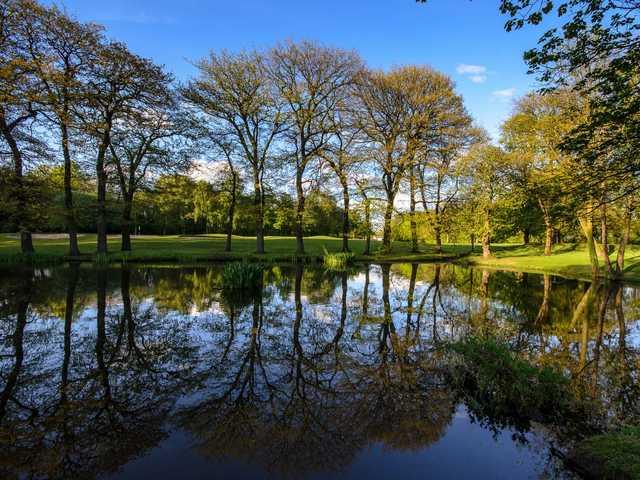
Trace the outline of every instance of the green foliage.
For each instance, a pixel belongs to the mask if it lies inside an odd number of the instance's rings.
[[[305,201],[304,230],[305,235],[333,234],[337,234],[341,231],[342,225],[342,209],[339,208],[334,198],[328,194],[320,191],[313,191],[307,197]]]
[[[18,199],[17,183],[12,168],[0,166],[0,231],[15,231],[20,217],[23,225],[33,230],[45,222],[52,212],[50,208],[43,208],[43,205],[50,205],[50,198],[56,194],[47,177],[38,170],[31,171],[24,175],[22,193],[25,200],[24,205],[20,206]]]
[[[238,262],[225,263],[222,273],[222,297],[228,308],[240,308],[250,304],[261,293],[263,277],[263,269],[262,265],[254,263]]]
[[[225,264],[222,274],[223,289],[245,289],[249,290],[260,286],[262,280],[263,268],[259,264],[239,262],[233,262]]]
[[[323,263],[326,268],[330,270],[338,271],[345,270],[352,265],[355,259],[355,255],[353,252],[349,252],[329,253],[325,248],[324,250]]]

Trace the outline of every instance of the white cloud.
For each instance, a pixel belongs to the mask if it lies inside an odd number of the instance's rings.
[[[209,161],[200,159],[193,160],[189,175],[192,179],[198,181],[202,180],[211,183],[215,183],[219,176],[226,166],[225,161]]]
[[[457,72],[462,75],[479,75],[487,73],[487,68],[481,65],[459,64],[456,69]]]
[[[456,68],[457,73],[464,76],[469,80],[474,83],[478,84],[483,83],[487,80],[487,75],[488,71],[486,66],[481,65],[463,64],[459,64]]]
[[[497,90],[492,92],[492,97],[504,100],[512,98],[515,94],[517,89],[513,88],[509,88],[507,89]]]

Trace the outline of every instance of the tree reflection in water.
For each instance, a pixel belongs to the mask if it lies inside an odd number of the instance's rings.
[[[6,269],[0,283],[0,477],[90,478],[116,472],[135,458],[144,456],[178,430],[188,432],[193,449],[206,459],[242,461],[278,475],[297,477],[314,472],[333,472],[346,469],[366,447],[380,444],[397,451],[424,451],[444,438],[460,406],[444,374],[450,360],[440,347],[445,342],[491,333],[536,365],[554,365],[571,378],[572,392],[593,406],[590,424],[636,422],[640,419],[638,292],[624,285],[592,285],[545,276],[471,270],[455,265],[370,265],[351,272],[333,273],[300,265],[265,269],[262,288],[236,296],[223,293],[219,266],[195,268],[139,267],[96,269],[76,265],[49,269]],[[553,426],[546,425],[543,434],[553,440]]]

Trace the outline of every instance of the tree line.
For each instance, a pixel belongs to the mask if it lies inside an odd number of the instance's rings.
[[[595,276],[600,255],[610,276],[622,274],[625,247],[632,235],[635,208],[638,108],[637,34],[632,21],[607,16],[636,6],[574,0],[557,6],[558,15],[569,19],[563,33],[548,33],[539,49],[524,54],[532,71],[539,71],[549,89],[520,98],[496,142],[472,120],[451,78],[429,67],[409,65],[383,71],[369,68],[357,53],[310,42],[285,42],[263,50],[213,52],[194,63],[197,74],[184,82],[177,82],[166,69],[131,52],[124,44],[106,38],[100,25],[78,22],[59,9],[30,0],[0,0],[0,153],[10,167],[2,170],[3,224],[20,232],[22,252],[33,252],[31,230],[42,229],[44,211],[51,205],[52,184],[62,192],[62,223],[69,236],[69,254],[78,256],[79,208],[77,183],[83,181],[98,238],[97,253],[107,253],[107,231],[121,231],[123,251],[130,250],[132,229],[148,220],[151,204],[165,211],[165,230],[156,225],[146,231],[165,233],[171,217],[171,232],[226,232],[229,251],[233,232],[254,233],[257,253],[265,252],[264,234],[295,233],[298,254],[304,254],[304,236],[313,233],[341,234],[345,252],[354,233],[370,238],[380,230],[383,251],[391,251],[393,239],[406,239],[415,253],[427,239],[441,249],[444,241],[480,241],[485,256],[491,255],[491,243],[521,235],[524,243],[540,238],[550,256],[554,242],[587,240]],[[509,30],[543,22],[555,5],[536,7],[524,1],[500,3]],[[170,215],[167,191],[179,184],[189,192],[183,206],[177,201]],[[212,181],[194,181],[193,168],[204,159],[213,166]],[[612,234],[619,239],[618,260],[612,264],[606,254]],[[319,214],[334,220],[311,229]],[[593,59],[578,55],[582,48],[591,48]],[[596,29],[612,33],[593,41]],[[50,182],[52,172],[57,171],[58,183]]]

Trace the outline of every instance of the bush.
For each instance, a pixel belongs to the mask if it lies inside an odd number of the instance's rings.
[[[233,262],[231,263],[226,263],[222,273],[223,289],[243,289],[252,290],[260,287],[263,271],[261,266],[256,264],[237,262]]]
[[[345,270],[354,262],[355,256],[352,252],[330,253],[325,249],[324,250],[323,263],[326,268],[330,270]]]

